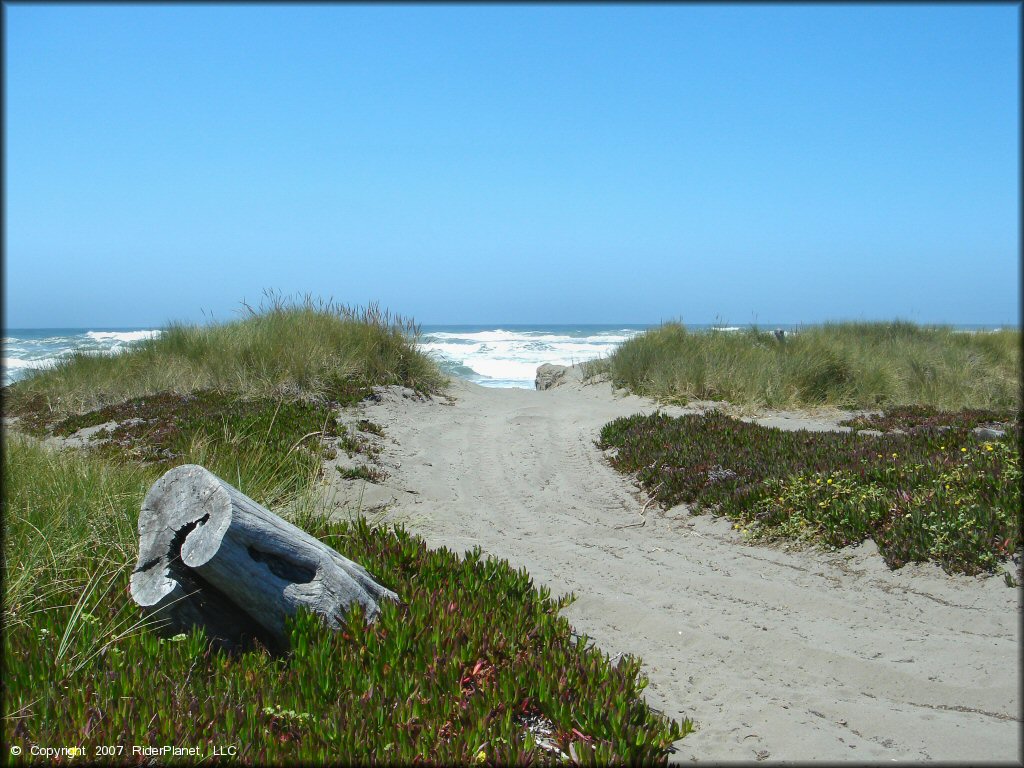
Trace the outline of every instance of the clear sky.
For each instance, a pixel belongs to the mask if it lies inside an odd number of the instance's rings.
[[[1019,323],[1020,5],[305,5],[41,5],[5,3],[5,323],[7,327],[152,326],[174,320],[233,319],[242,299],[257,303],[264,288],[357,304],[373,301],[425,323],[803,322],[905,318],[924,323]]]

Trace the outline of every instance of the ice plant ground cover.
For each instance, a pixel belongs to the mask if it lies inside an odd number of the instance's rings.
[[[311,533],[359,563],[402,597],[402,604],[386,603],[377,621],[366,628],[357,608],[339,633],[323,629],[315,619],[300,616],[293,630],[291,653],[277,658],[261,650],[233,655],[209,650],[201,633],[162,639],[126,595],[135,557],[135,517],[153,470],[139,465],[120,466],[97,456],[54,452],[12,436],[4,447],[4,502],[8,526],[5,564],[4,739],[7,744],[196,744],[235,744],[242,763],[275,764],[424,760],[442,763],[548,761],[562,753],[608,760],[664,761],[668,746],[691,730],[690,722],[670,722],[652,712],[640,696],[645,684],[638,658],[624,657],[615,664],[557,615],[573,598],[552,599],[546,589],[536,589],[527,573],[473,550],[462,557],[446,549],[429,550],[421,539],[402,530],[371,529],[365,522],[335,523],[313,513],[301,521]],[[541,745],[526,723],[539,719],[550,724],[551,736]]]
[[[991,570],[1021,547],[1020,494],[1020,426],[1011,412],[1001,414],[1004,437],[983,440],[971,428],[1001,417],[997,412],[956,413],[920,408],[906,409],[861,422],[863,426],[902,424],[908,431],[878,435],[828,432],[786,431],[745,422],[717,412],[670,417],[661,412],[616,419],[601,430],[599,446],[617,449],[610,463],[621,472],[630,474],[665,508],[685,501],[698,513],[707,510],[727,517],[753,541],[788,539],[838,548],[873,538],[890,568],[898,568],[911,561],[934,561],[950,572],[976,573]]]

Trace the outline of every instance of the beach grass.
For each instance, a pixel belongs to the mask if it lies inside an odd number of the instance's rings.
[[[660,412],[617,419],[602,428],[599,446],[615,450],[611,466],[630,475],[665,508],[687,502],[696,513],[707,511],[728,517],[742,534],[755,542],[786,540],[839,548],[873,538],[889,567],[898,568],[909,562],[937,562],[947,571],[971,574],[991,571],[1022,548],[1022,528],[1020,506],[1020,426],[1013,412],[944,412],[918,407],[849,420],[849,426],[865,429],[898,426],[902,431],[879,434],[789,431],[748,423],[716,411],[672,417]],[[988,438],[973,431],[984,424],[993,430]]]
[[[5,409],[10,412],[65,416],[157,393],[184,393],[209,389],[252,397],[302,397],[348,403],[362,399],[373,385],[399,384],[425,393],[439,390],[446,380],[434,361],[416,348],[420,329],[415,322],[372,304],[365,308],[347,306],[306,296],[299,301],[269,292],[258,308],[244,307],[242,319],[205,325],[171,324],[156,338],[144,340],[120,355],[72,354],[51,368],[36,371],[5,389]]]
[[[946,326],[922,326],[902,321],[888,322],[843,322],[804,327],[779,339],[772,333],[754,328],[735,331],[715,330],[692,332],[679,322],[667,323],[624,342],[607,358],[589,365],[586,374],[592,378],[606,373],[614,385],[669,403],[683,404],[695,400],[727,401],[731,406],[753,408],[800,408],[826,406],[870,409],[898,405],[919,405],[948,410],[967,408],[1019,408],[1020,399],[1020,330],[963,333]]]
[[[201,390],[183,394],[165,392],[136,398],[51,422],[47,429],[37,429],[35,435],[68,437],[83,429],[94,428],[88,443],[97,453],[118,460],[142,462],[164,471],[183,463],[200,464],[232,483],[241,491],[267,505],[279,505],[301,489],[303,485],[322,476],[322,461],[335,455],[345,430],[337,421],[336,403],[291,399],[279,396],[246,398],[235,393]]]
[[[251,764],[304,764],[424,761],[430,763],[599,761],[664,762],[670,745],[691,731],[691,721],[675,722],[652,712],[644,700],[640,660],[627,655],[614,662],[558,615],[573,597],[555,599],[504,560],[427,548],[423,540],[399,528],[372,528],[363,520],[335,522],[327,515],[324,461],[338,450],[372,457],[373,448],[358,432],[381,436],[384,429],[364,418],[348,429],[337,421],[339,410],[383,383],[431,391],[444,383],[433,362],[416,352],[409,323],[396,323],[385,313],[329,310],[308,301],[298,307],[275,304],[234,324],[203,329],[177,327],[134,350],[114,358],[77,357],[7,388],[4,409],[22,419],[3,433],[4,578],[4,743],[87,746],[86,762],[208,762],[214,746],[235,749],[227,758]],[[127,590],[138,552],[137,520],[145,492],[165,470],[187,462],[203,466],[361,565],[403,600],[385,604],[371,626],[355,607],[337,633],[308,615],[295,617],[289,653],[277,657],[264,650],[229,653],[211,648],[200,631],[168,638],[132,601]],[[90,426],[95,432],[82,449],[53,449],[39,438],[70,436]],[[198,754],[134,754],[131,748],[199,746]],[[307,366],[301,351],[322,357]],[[97,745],[128,751],[96,753]]]

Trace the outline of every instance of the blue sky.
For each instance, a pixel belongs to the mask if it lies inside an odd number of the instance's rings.
[[[241,299],[257,302],[264,288],[358,304],[374,301],[424,323],[775,322],[902,318],[924,323],[1017,323],[1019,319],[1019,9],[1018,5],[308,5],[6,5],[5,12],[5,323],[7,327],[151,326],[174,320],[232,319]]]

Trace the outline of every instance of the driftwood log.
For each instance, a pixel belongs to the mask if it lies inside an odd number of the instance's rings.
[[[398,599],[396,594],[377,583],[364,568],[263,507],[201,466],[184,464],[165,473],[145,496],[139,521],[139,559],[130,584],[131,597],[169,633],[188,632],[195,624],[204,627],[212,643],[224,648],[249,648],[255,640],[277,653],[288,648],[285,620],[303,606],[319,614],[327,625],[335,628],[353,601],[361,604],[369,621],[378,613],[381,599]]]

